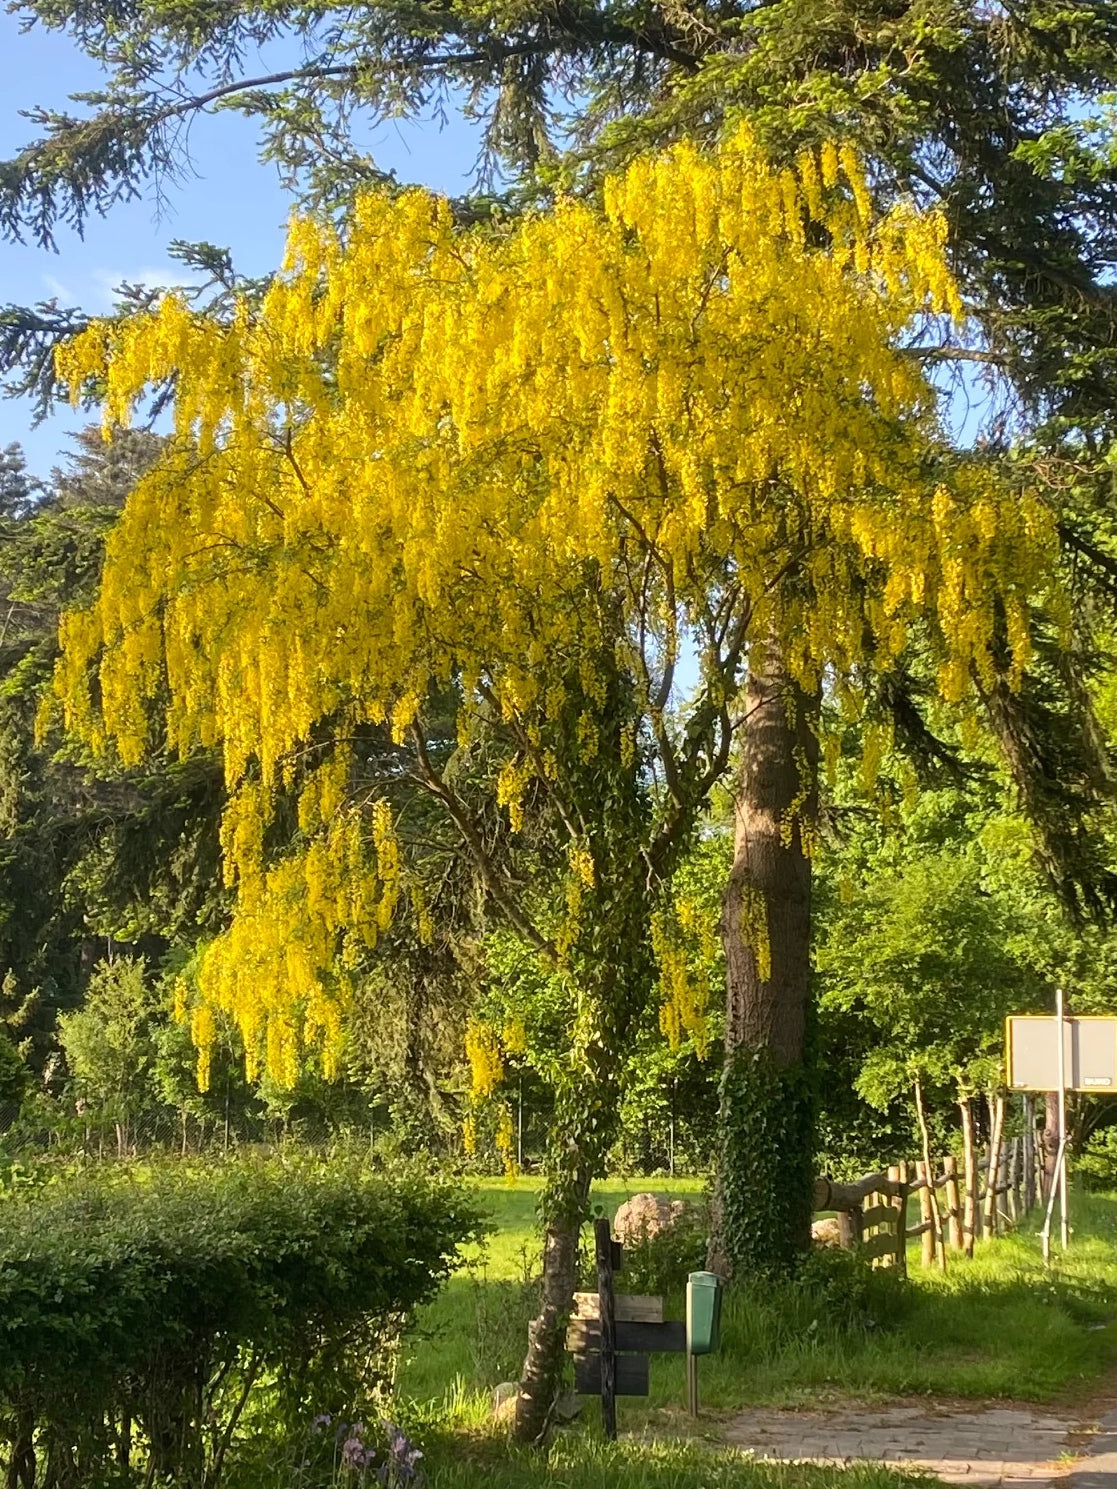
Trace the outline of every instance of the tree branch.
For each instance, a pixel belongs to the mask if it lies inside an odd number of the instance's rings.
[[[469,850],[489,892],[513,925],[535,949],[555,963],[558,959],[555,947],[524,914],[507,891],[462,801],[436,770],[431,762],[421,726],[416,720],[410,727],[416,750],[419,782],[444,805]]]

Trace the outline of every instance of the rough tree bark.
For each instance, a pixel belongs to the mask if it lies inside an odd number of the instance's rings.
[[[807,1065],[811,1022],[810,955],[811,897],[810,830],[816,816],[818,741],[812,725],[818,708],[791,680],[778,641],[753,647],[746,693],[746,718],[735,810],[734,860],[724,900],[723,932],[727,966],[726,1064],[722,1086],[721,1139],[716,1236],[711,1258],[723,1269],[776,1274],[790,1272],[809,1245],[813,1157],[813,1101]]]
[[[1043,1163],[1043,1186],[1042,1199],[1045,1204],[1050,1195],[1053,1184],[1059,1145],[1059,1098],[1057,1092],[1048,1092],[1045,1096],[1045,1120],[1041,1139]]]
[[[514,1425],[516,1441],[532,1444],[541,1442],[546,1436],[564,1365],[564,1340],[577,1279],[578,1246],[583,1217],[587,1209],[591,1178],[587,1170],[579,1175],[577,1183],[580,1199],[577,1214],[554,1219],[545,1227],[541,1308],[529,1327],[528,1349],[521,1375]]]

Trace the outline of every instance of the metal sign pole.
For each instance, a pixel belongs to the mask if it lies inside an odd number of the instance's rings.
[[[1066,1063],[1064,997],[1063,990],[1060,986],[1056,991],[1056,1023],[1058,1042],[1058,1063],[1059,1081],[1058,1104],[1059,1140],[1059,1158],[1055,1179],[1059,1187],[1060,1219],[1060,1234],[1061,1246],[1064,1253],[1068,1249],[1069,1233],[1067,1188],[1066,1139]]]

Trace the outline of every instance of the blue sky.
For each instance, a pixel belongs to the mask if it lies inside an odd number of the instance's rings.
[[[27,304],[57,296],[60,302],[95,312],[109,308],[112,287],[122,281],[160,283],[182,278],[166,251],[172,239],[203,240],[231,248],[238,268],[251,275],[265,272],[279,261],[290,202],[280,188],[274,169],[257,163],[254,129],[234,113],[200,119],[191,132],[192,173],[180,185],[171,184],[163,214],[151,197],[121,204],[105,219],[88,222],[84,239],[64,230],[58,234],[58,252],[0,242],[0,303]],[[16,18],[0,10],[0,158],[10,158],[31,135],[31,126],[17,111],[36,105],[66,107],[67,94],[99,86],[102,74],[67,38],[38,29],[21,36]],[[477,153],[476,132],[458,119],[441,128],[436,122],[386,123],[371,138],[378,164],[401,177],[452,193],[460,192],[472,173]],[[45,476],[66,447],[66,434],[85,419],[65,411],[33,431],[30,407],[21,401],[0,400],[0,447],[17,440],[25,447],[32,470]]]

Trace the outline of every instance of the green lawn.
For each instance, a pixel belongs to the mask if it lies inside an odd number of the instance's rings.
[[[850,1275],[841,1255],[822,1262],[810,1286],[793,1289],[735,1289],[727,1299],[721,1353],[700,1363],[703,1406],[721,1413],[751,1403],[788,1404],[847,1394],[871,1397],[928,1393],[982,1399],[1050,1400],[1079,1390],[1117,1363],[1117,1196],[1075,1196],[1075,1235],[1070,1258],[1045,1271],[1036,1238],[1037,1217],[1014,1236],[980,1246],[973,1262],[953,1258],[946,1276],[920,1269],[918,1243],[910,1251],[911,1287],[901,1288],[892,1274]],[[522,1179],[513,1186],[497,1181],[480,1186],[497,1231],[467,1272],[455,1278],[425,1314],[401,1361],[399,1392],[425,1414],[452,1398],[458,1414],[480,1419],[491,1386],[517,1375],[534,1298],[531,1283],[539,1255],[533,1227],[534,1184]],[[621,1430],[653,1424],[683,1428],[684,1370],[681,1357],[653,1356],[650,1400],[621,1402]],[[602,1184],[593,1197],[611,1213],[628,1194],[642,1188],[669,1195],[697,1193],[698,1183],[660,1181]],[[682,1293],[668,1297],[668,1317],[682,1317]]]
[[[882,1465],[862,1465],[845,1469],[755,1461],[740,1453],[720,1451],[694,1444],[630,1439],[610,1445],[599,1439],[565,1433],[544,1454],[512,1451],[492,1439],[468,1441],[459,1435],[426,1437],[426,1467],[430,1489],[912,1489],[913,1484],[929,1486],[938,1482],[901,1474]]]
[[[478,1390],[518,1377],[525,1350],[527,1322],[535,1311],[535,1292],[531,1280],[539,1274],[540,1242],[535,1227],[536,1180],[521,1178],[515,1181],[497,1180],[479,1182],[476,1187],[493,1216],[494,1233],[483,1247],[475,1248],[468,1267],[449,1281],[436,1301],[424,1311],[404,1350],[398,1381],[401,1396],[423,1403]],[[608,1181],[595,1186],[591,1200],[612,1216],[629,1195],[642,1192],[697,1199],[703,1191],[702,1180]]]

